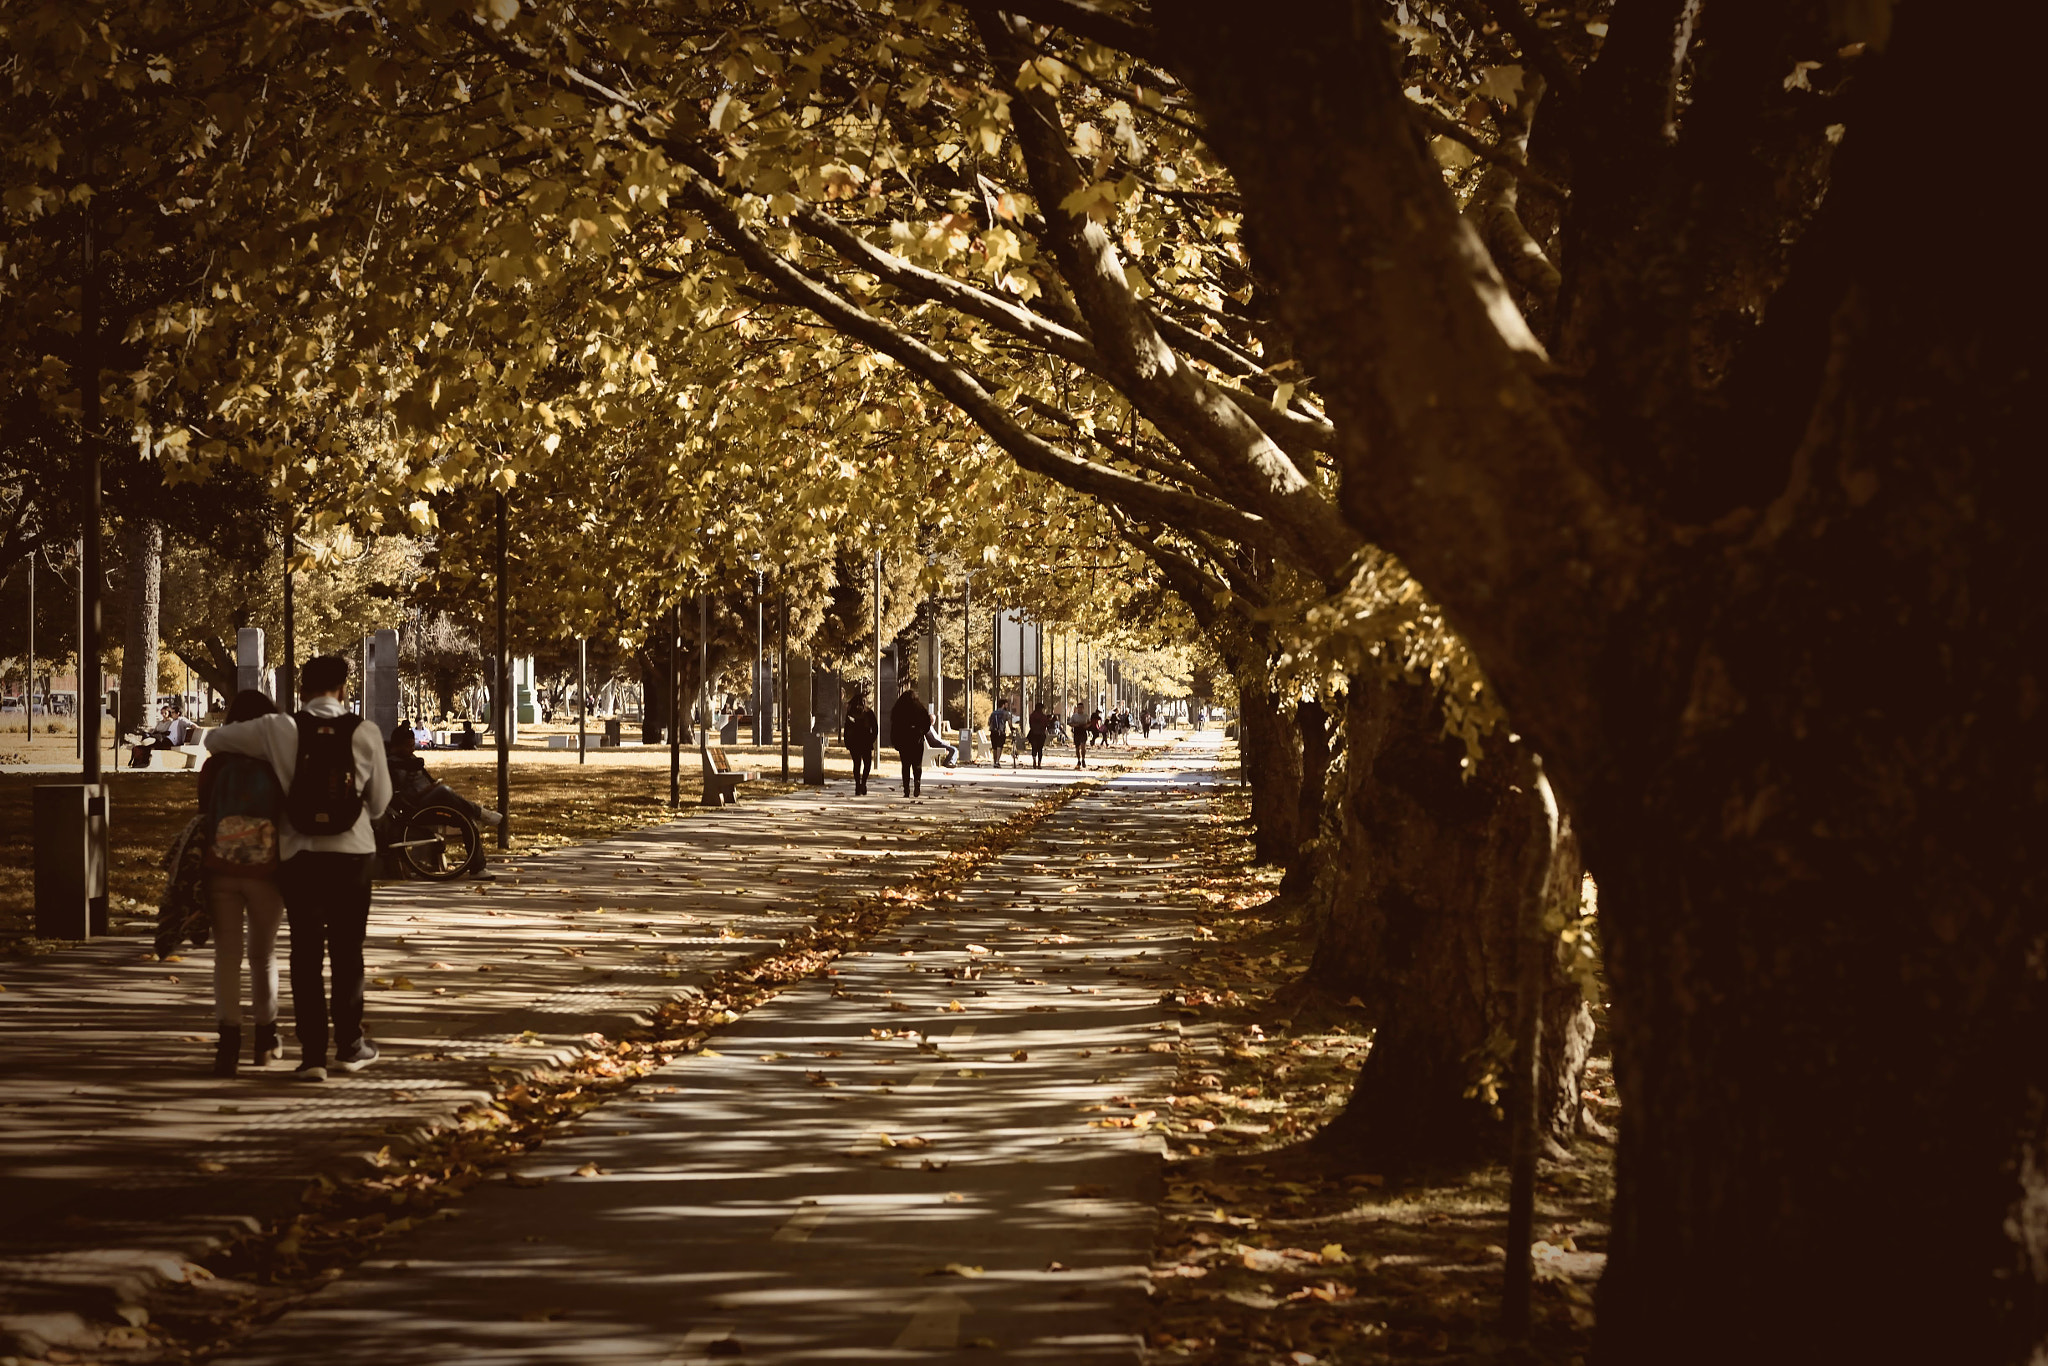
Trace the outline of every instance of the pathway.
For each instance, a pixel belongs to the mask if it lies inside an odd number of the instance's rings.
[[[286,1212],[315,1171],[356,1169],[379,1146],[446,1123],[465,1106],[488,1096],[490,1073],[539,1066],[568,1054],[591,1033],[615,1034],[812,919],[820,901],[847,901],[897,884],[1077,775],[1053,766],[1040,771],[956,770],[928,781],[926,801],[852,797],[846,783],[708,812],[603,842],[539,854],[501,867],[497,882],[380,886],[369,941],[369,1027],[387,1055],[376,1068],[315,1085],[287,1081],[292,1059],[229,1081],[211,1078],[210,950],[187,950],[179,962],[159,962],[134,938],[105,939],[0,969],[0,1327],[0,1347],[93,1338],[94,1328],[163,1280],[179,1280],[220,1240]]]
[[[1048,819],[1033,838],[983,870],[952,907],[930,911],[840,963],[838,975],[786,992],[572,1127],[521,1164],[518,1184],[490,1183],[464,1200],[459,1217],[412,1236],[391,1259],[364,1266],[226,1360],[242,1366],[276,1363],[609,1362],[672,1366],[742,1356],[749,1362],[889,1360],[994,1349],[1015,1360],[1134,1360],[1159,1188],[1160,1139],[1148,1126],[1174,1079],[1179,1022],[1160,996],[1191,931],[1191,910],[1165,893],[1190,818],[1202,810],[1210,747],[1199,742],[1099,787]]]

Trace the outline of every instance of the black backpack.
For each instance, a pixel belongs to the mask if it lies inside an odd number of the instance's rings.
[[[354,827],[363,805],[352,747],[353,734],[363,718],[353,714],[325,717],[302,711],[294,716],[299,731],[294,775],[285,800],[285,811],[294,829],[302,835],[318,837],[342,834]]]

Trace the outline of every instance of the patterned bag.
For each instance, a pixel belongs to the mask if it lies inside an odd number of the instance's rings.
[[[207,871],[234,876],[265,878],[273,876],[280,862],[277,819],[283,800],[282,790],[268,764],[246,755],[216,755],[208,766],[207,805],[212,828],[204,860]]]
[[[210,836],[209,818],[203,815],[193,817],[167,851],[160,864],[168,874],[165,891],[159,905],[154,947],[159,958],[168,957],[187,938],[196,946],[204,946],[211,934],[211,909],[206,889],[204,859]]]

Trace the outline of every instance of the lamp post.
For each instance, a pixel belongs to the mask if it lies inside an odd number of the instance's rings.
[[[587,761],[587,722],[588,700],[587,636],[581,636],[579,640],[578,714],[578,761],[580,766]]]
[[[513,712],[510,694],[511,669],[508,634],[509,590],[507,575],[508,549],[508,523],[506,494],[501,489],[495,496],[496,530],[495,576],[496,610],[496,705],[498,810],[502,814],[496,826],[496,843],[501,850],[510,848],[509,758],[510,734]],[[291,617],[288,609],[286,619],[288,656],[291,648]],[[286,582],[289,590],[290,576],[288,568]]]
[[[682,719],[680,608],[679,599],[671,608],[669,652],[669,692],[670,804],[672,809],[680,806],[680,731]]]
[[[881,551],[877,546],[873,560],[873,601],[872,606],[873,684],[871,702],[876,714],[878,725],[886,724],[886,715],[881,706],[882,649],[881,638]],[[889,737],[884,736],[878,743],[886,743]]]
[[[700,618],[700,658],[698,698],[698,733],[700,760],[704,767],[709,768],[709,751],[708,734],[712,718],[709,697],[708,656],[709,621],[708,608],[708,592],[699,592]]]
[[[789,689],[789,663],[787,649],[789,605],[788,600],[788,586],[786,581],[780,586],[779,603],[780,607],[777,674],[779,702],[781,745],[781,776],[784,783],[790,779]]]
[[[754,740],[755,745],[765,745],[768,741],[768,725],[769,689],[767,685],[765,646],[765,574],[761,566],[761,556],[755,553],[756,572],[757,646],[753,680]]]
[[[971,583],[972,571],[966,571],[963,587],[962,664],[963,676],[963,718],[960,729],[961,753],[960,762],[972,763],[974,759],[973,695],[971,661]]]

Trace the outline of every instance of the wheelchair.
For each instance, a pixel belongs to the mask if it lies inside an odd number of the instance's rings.
[[[483,869],[486,857],[480,828],[466,813],[429,792],[417,795],[395,794],[382,820],[377,823],[378,851],[387,868],[395,865],[406,876],[435,881],[451,880]]]

